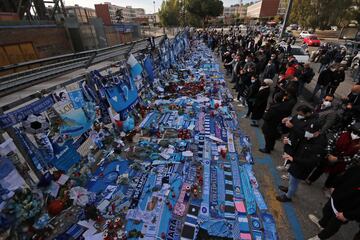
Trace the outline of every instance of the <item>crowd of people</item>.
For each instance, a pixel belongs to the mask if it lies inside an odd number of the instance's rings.
[[[281,140],[283,144],[283,153],[282,158],[285,163],[277,168],[289,172],[283,176],[289,180],[288,186],[278,186],[283,193],[275,198],[281,202],[290,202],[297,190],[299,183],[303,181],[310,185],[323,175],[327,175],[324,188],[328,194],[329,200],[323,208],[323,215],[320,220],[314,215],[309,215],[310,220],[314,222],[319,228],[320,232],[310,240],[327,239],[336,233],[342,225],[350,221],[360,221],[360,87],[359,83],[354,84],[348,95],[341,98],[335,96],[336,90],[345,79],[345,69],[341,62],[341,53],[335,56],[333,61],[321,64],[319,75],[310,100],[311,104],[304,104],[304,86],[314,80],[315,72],[309,63],[300,63],[291,53],[291,43],[280,44],[270,35],[263,35],[249,28],[246,34],[232,31],[226,33],[222,31],[202,31],[198,33],[198,38],[202,38],[214,52],[218,54],[237,94],[235,101],[239,107],[247,107],[245,118],[250,118],[252,127],[261,127],[265,140],[265,147],[258,150],[263,153],[269,154],[273,151],[277,141]],[[360,231],[354,238],[360,240]]]

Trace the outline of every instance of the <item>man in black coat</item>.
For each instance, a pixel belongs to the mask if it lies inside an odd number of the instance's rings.
[[[282,98],[278,101],[270,105],[269,109],[265,113],[263,117],[264,121],[262,128],[265,140],[265,148],[259,150],[260,152],[269,154],[273,150],[275,145],[276,139],[280,138],[280,134],[278,128],[281,123],[282,119],[286,117],[291,115],[292,110],[295,105],[297,101],[296,94],[290,94],[289,92],[285,92],[285,95],[280,97]]]
[[[299,82],[298,95],[301,95],[303,91],[305,84],[309,84],[312,80],[315,74],[312,68],[311,68],[309,63],[305,63],[300,75],[299,76]]]
[[[312,95],[311,99],[314,100],[314,98],[317,92],[320,90],[320,99],[323,99],[325,96],[327,87],[330,83],[332,80],[334,73],[336,69],[333,67],[329,67],[320,73],[319,77],[313,92]]]
[[[314,215],[310,214],[309,216],[310,220],[316,224],[321,230],[319,234],[308,240],[316,240],[327,239],[336,234],[343,224],[345,224],[349,221],[360,221],[360,166],[355,166],[348,169],[341,177],[336,180],[335,186],[330,199],[323,208],[323,216],[320,220]]]
[[[341,82],[344,82],[345,80],[345,72],[344,67],[340,67],[332,74],[332,78],[326,90],[326,93],[329,94],[334,95]]]
[[[273,79],[276,73],[275,63],[274,65],[273,60],[270,59],[267,64],[263,73],[263,78],[266,79]]]
[[[290,202],[297,190],[300,180],[305,180],[311,172],[317,165],[321,160],[325,158],[326,152],[326,138],[324,135],[320,135],[319,132],[320,126],[315,124],[316,123],[311,123],[306,129],[304,137],[292,150],[292,155],[285,153],[283,156],[284,161],[291,161],[288,171],[290,174],[289,183],[289,187],[279,186],[279,189],[285,193],[285,194],[276,197],[277,200],[281,202]]]
[[[273,80],[269,79],[264,79],[264,81],[262,82],[258,92],[256,96],[252,111],[251,118],[252,121],[251,126],[256,127],[258,127],[258,120],[262,119],[262,118],[267,106],[268,100],[270,93],[270,88],[273,83]]]

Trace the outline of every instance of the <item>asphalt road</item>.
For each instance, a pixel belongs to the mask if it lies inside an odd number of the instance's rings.
[[[321,217],[322,206],[326,203],[327,199],[322,191],[322,187],[326,177],[321,178],[311,186],[301,183],[292,203],[280,203],[275,198],[280,192],[276,187],[281,184],[287,186],[287,182],[281,179],[283,172],[279,172],[275,167],[283,164],[281,157],[283,150],[283,145],[279,140],[276,144],[275,149],[269,156],[258,151],[258,149],[264,147],[264,139],[260,128],[251,127],[249,118],[241,118],[240,123],[241,128],[250,138],[253,146],[252,149],[255,160],[254,170],[262,193],[271,212],[276,220],[278,232],[281,240],[301,240],[310,238],[317,234],[319,230],[307,217],[311,213]],[[332,240],[351,240],[358,230],[358,226],[353,222],[343,226],[337,234],[330,239]],[[353,84],[348,77],[345,82],[341,84],[336,95],[346,95]],[[246,107],[239,107],[235,104],[239,117],[246,115]],[[306,88],[308,93],[312,90],[317,80],[313,80],[313,82],[307,85]],[[300,98],[297,104],[304,103],[311,104],[307,99]],[[232,89],[233,85],[228,77],[226,79],[229,89]],[[315,71],[319,66],[311,64]],[[318,79],[316,75],[314,79]]]

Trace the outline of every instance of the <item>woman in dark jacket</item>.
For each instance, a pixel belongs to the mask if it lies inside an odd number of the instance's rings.
[[[252,76],[251,77],[251,84],[249,87],[248,93],[246,97],[247,107],[248,105],[248,110],[246,116],[248,118],[253,110],[253,106],[260,87],[260,82],[256,76],[254,75]]]
[[[273,150],[275,145],[276,139],[280,138],[281,135],[278,128],[281,123],[282,119],[286,117],[291,115],[293,107],[296,105],[297,99],[295,93],[286,92],[284,98],[283,96],[281,100],[270,105],[269,109],[265,113],[263,117],[264,121],[262,128],[265,140],[265,148],[258,150],[264,153],[269,153]]]
[[[270,87],[273,83],[274,82],[270,79],[264,79],[264,80],[261,84],[261,86],[256,96],[252,111],[251,118],[252,122],[251,126],[258,127],[258,121],[262,118],[267,106],[268,100],[268,98],[270,94]]]

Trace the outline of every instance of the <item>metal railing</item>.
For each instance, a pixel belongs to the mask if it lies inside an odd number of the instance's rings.
[[[135,41],[128,43],[100,49],[81,52],[80,53],[68,54],[49,58],[30,61],[27,62],[0,67],[0,72],[15,70],[21,68],[28,68],[36,65],[37,67],[19,72],[13,73],[0,77],[0,98],[14,92],[57,77],[78,69],[87,68],[92,65],[111,59],[123,56],[131,52],[140,51],[147,48],[149,44],[148,39],[143,39],[141,40]],[[155,44],[158,45],[166,36],[160,36],[155,38]]]

